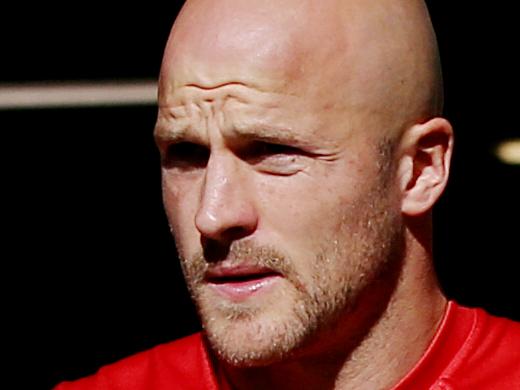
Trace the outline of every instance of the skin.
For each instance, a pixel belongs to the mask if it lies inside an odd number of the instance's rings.
[[[445,305],[432,268],[431,237],[431,208],[446,186],[453,140],[451,125],[439,116],[442,104],[442,88],[435,39],[424,3],[413,0],[288,1],[188,0],[175,23],[165,51],[160,78],[158,119],[155,134],[162,158],[163,193],[165,208],[181,259],[185,277],[221,371],[234,388],[385,389],[395,385],[421,357],[441,320]],[[262,266],[279,274],[270,288],[239,303],[217,293],[208,282],[207,273],[220,267],[245,266]]]

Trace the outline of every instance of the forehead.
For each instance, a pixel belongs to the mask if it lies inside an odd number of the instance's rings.
[[[300,97],[301,111],[316,111],[322,108],[345,112],[351,125],[361,124],[363,130],[384,128],[399,129],[403,124],[424,116],[430,105],[432,86],[438,79],[431,73],[434,51],[430,50],[431,39],[425,12],[411,6],[420,2],[413,0],[368,2],[360,0],[327,1],[307,0],[244,0],[188,0],[176,21],[167,45],[161,69],[159,89],[159,104],[163,107],[174,105],[183,90],[190,86],[205,91],[232,84],[246,86],[259,92]]]
[[[331,110],[326,114],[323,104],[309,104],[307,99],[292,95],[261,91],[250,85],[239,83],[229,84],[207,89],[196,86],[186,86],[179,88],[165,101],[169,103],[161,105],[155,131],[157,137],[168,142],[183,140],[189,140],[199,142],[208,142],[212,134],[218,133],[226,139],[243,140],[261,140],[278,143],[289,142],[295,145],[311,147],[319,133],[324,145],[334,141],[335,137],[331,137],[331,130],[341,128],[337,124],[339,111]]]

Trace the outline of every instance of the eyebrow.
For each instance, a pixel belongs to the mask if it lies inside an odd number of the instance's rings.
[[[249,126],[247,127],[234,127],[232,131],[233,135],[244,140],[253,141],[260,141],[270,143],[283,144],[281,143],[298,144],[305,144],[301,138],[283,129],[270,126],[255,126],[253,127]],[[197,137],[188,137],[188,125],[181,128],[176,128],[160,125],[156,125],[154,131],[154,137],[158,143],[175,143],[197,138]]]
[[[247,140],[255,141],[253,140],[275,143],[290,143],[305,144],[302,137],[297,135],[296,133],[285,127],[281,127],[270,125],[263,123],[257,123],[253,124],[235,125],[231,130],[232,136]],[[170,126],[160,123],[163,121],[158,121],[154,129],[154,136],[157,141],[164,142],[178,142],[186,139],[196,137],[188,137],[189,124],[187,123],[174,125],[168,121],[163,122],[169,122]]]
[[[305,143],[303,138],[300,134],[288,127],[282,127],[265,123],[260,121],[260,122],[245,124],[236,124],[231,131],[241,138],[248,140],[256,140],[274,143],[290,143],[303,144]]]
[[[299,128],[296,130],[292,126],[288,125],[268,123],[262,118],[254,118],[249,117],[242,120],[238,120],[232,124],[230,129],[226,132],[228,136],[223,138],[231,138],[240,139],[246,141],[258,141],[276,144],[287,144],[298,147],[304,147],[309,145],[309,140],[305,136],[306,132]],[[175,109],[170,108],[168,115],[159,117],[154,129],[154,137],[157,144],[174,143],[178,143],[184,141],[200,141],[200,137],[198,137],[196,132],[190,131],[192,124],[189,116],[181,109],[175,107]]]
[[[156,124],[154,128],[154,137],[157,142],[164,142],[173,143],[178,142],[186,138],[188,131],[189,127],[189,123],[178,123],[181,122],[189,122],[176,120],[173,124],[171,121],[163,120],[159,119]]]

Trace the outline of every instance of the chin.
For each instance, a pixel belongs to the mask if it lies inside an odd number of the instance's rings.
[[[220,359],[230,365],[237,367],[257,367],[269,365],[289,358],[303,343],[310,333],[310,327],[304,325],[305,321],[291,308],[291,303],[278,300],[277,304],[264,304],[260,306],[224,303],[217,304],[208,302],[199,305],[202,320],[206,336],[213,350]]]
[[[296,347],[293,343],[287,343],[280,331],[269,334],[256,334],[252,337],[255,329],[263,327],[260,325],[244,325],[244,328],[236,324],[228,328],[227,332],[216,332],[212,329],[206,329],[205,333],[213,350],[219,359],[232,366],[239,367],[257,367],[266,366],[289,358]]]

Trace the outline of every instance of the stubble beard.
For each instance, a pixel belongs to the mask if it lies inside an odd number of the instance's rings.
[[[297,259],[289,258],[274,248],[256,245],[252,240],[234,242],[229,249],[229,257],[238,264],[245,259],[257,265],[271,268],[284,276],[282,283],[266,294],[258,301],[233,302],[219,297],[205,285],[203,278],[209,264],[202,253],[188,259],[180,259],[187,284],[198,310],[204,330],[212,348],[219,358],[236,367],[262,366],[286,359],[307,345],[321,329],[329,327],[340,318],[347,316],[356,306],[359,296],[384,274],[392,262],[397,263],[402,256],[402,228],[401,217],[386,196],[384,185],[377,185],[374,189],[357,201],[349,204],[343,212],[343,217],[334,237],[327,238],[327,245],[320,249],[311,265],[311,281],[306,283],[293,265],[297,263]]]

